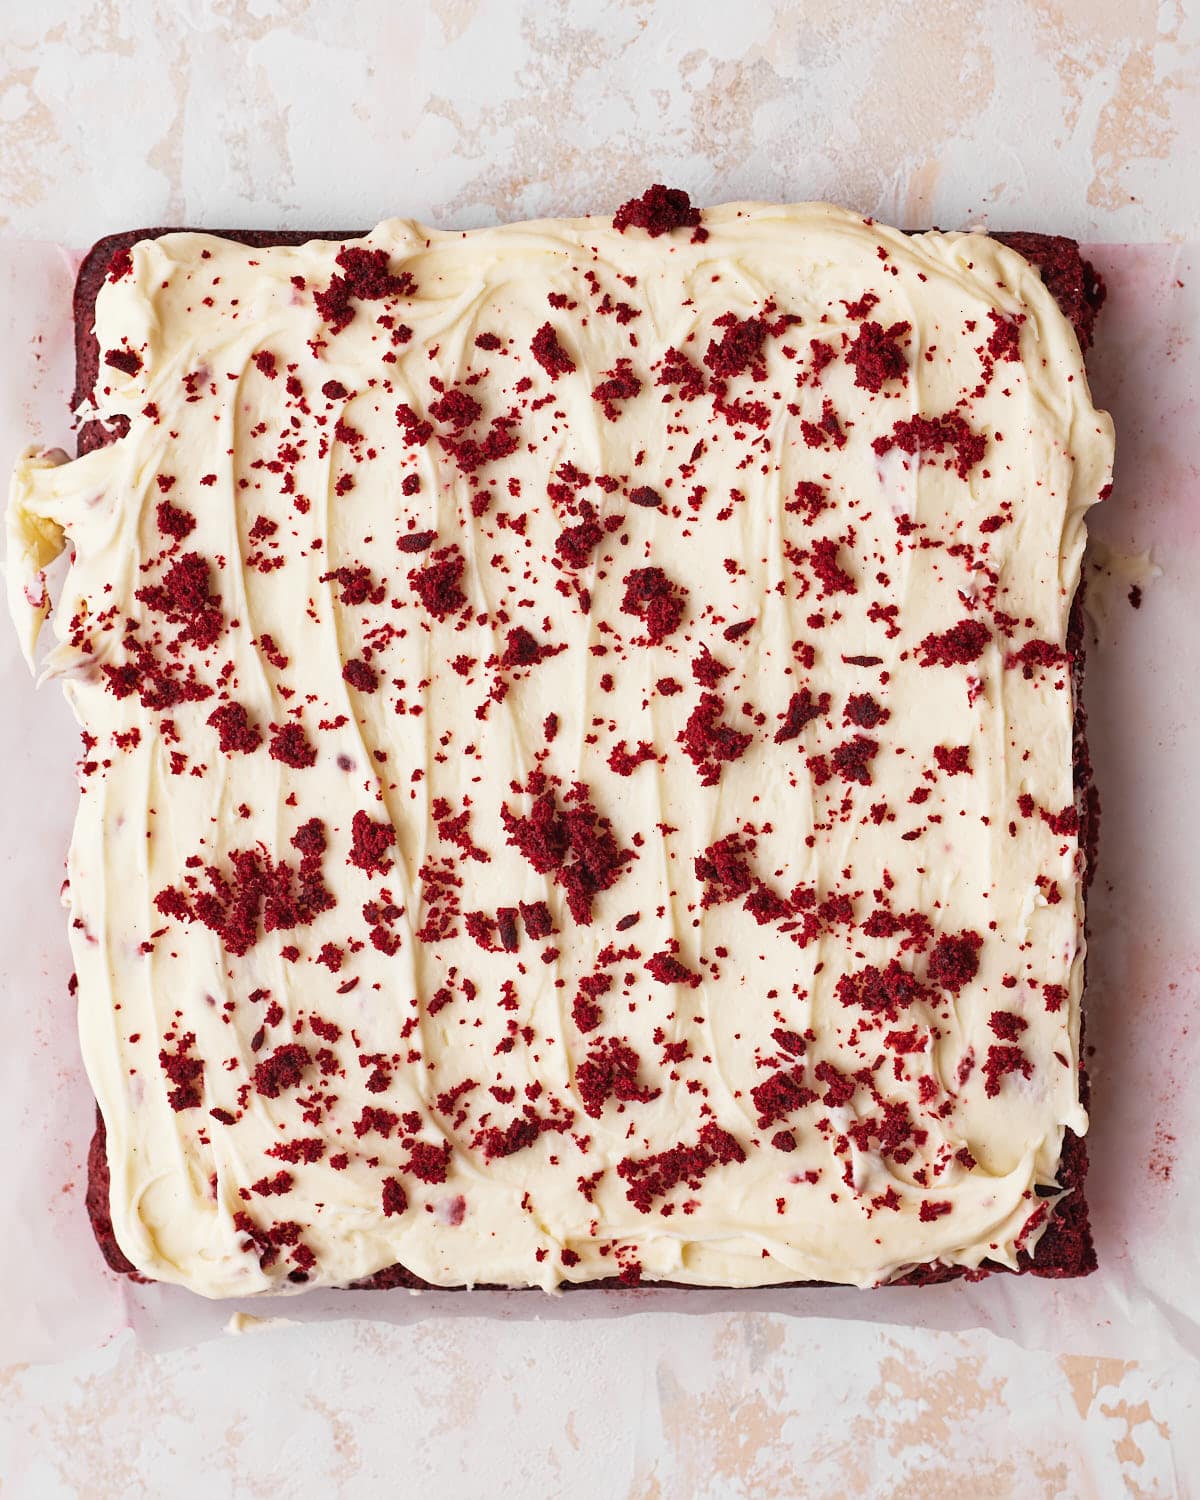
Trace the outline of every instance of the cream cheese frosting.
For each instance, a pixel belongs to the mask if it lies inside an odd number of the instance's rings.
[[[86,735],[67,888],[84,1060],[106,1125],[113,1231],[137,1271],[215,1298],[350,1283],[396,1264],[432,1285],[556,1285],[614,1276],[739,1287],[809,1279],[872,1286],[926,1263],[1013,1266],[1044,1229],[1066,1131],[1087,1130],[1078,1090],[1084,875],[1072,774],[1073,690],[1065,642],[1090,508],[1111,475],[1112,424],[1092,406],[1076,336],[1028,262],[982,233],[904,234],[831,206],[737,203],[665,235],[595,217],[449,233],[393,218],[359,241],[254,249],[204,234],[170,233],[116,258],[95,307],[101,366],[93,416],[119,435],[77,461],[33,451],[16,466],[8,514],[10,603],[30,657],[50,606],[43,570],[70,546],[45,674],[59,679]]]

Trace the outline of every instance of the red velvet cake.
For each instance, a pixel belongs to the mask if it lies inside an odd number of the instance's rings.
[[[88,1212],[110,1266],[218,1298],[310,1286],[863,1285],[927,1282],[1003,1269],[1073,1277],[1095,1267],[1084,1192],[1083,899],[1094,861],[1096,812],[1085,743],[1078,581],[1086,510],[1109,485],[1112,425],[1092,407],[1082,364],[1104,289],[1074,242],[1044,235],[903,234],[826,205],[696,207],[659,186],[605,217],[454,233],[391,219],[366,236],[143,231],[102,240],[83,262],[75,299],[79,458],[32,450],[18,466],[9,513],[9,599],[29,653],[50,607],[42,573],[68,542],[74,550],[45,670],[61,679],[85,733],[68,888],[84,1057],[100,1108],[89,1164]]]

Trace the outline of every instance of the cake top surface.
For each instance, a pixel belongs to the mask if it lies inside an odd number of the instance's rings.
[[[681,196],[649,194],[617,215],[452,233],[391,219],[360,241],[260,249],[190,232],[142,242],[115,259],[95,308],[101,363],[95,415],[118,436],[78,461],[31,453],[18,468],[9,513],[9,595],[30,647],[49,606],[39,574],[68,538],[73,548],[47,670],[61,678],[86,735],[68,891],[85,1059],[107,1126],[114,1231],[138,1270],[216,1296],[357,1280],[395,1263],[434,1284],[655,1278],[732,1286],[810,1278],[870,1285],[927,1262],[1013,1265],[1043,1230],[1065,1130],[1087,1129],[1077,1090],[1083,875],[1072,773],[1073,698],[1067,632],[1089,508],[1109,480],[1112,426],[1091,404],[1076,336],[1026,260],[983,234],[904,234],[826,205],[733,204],[696,214]]]

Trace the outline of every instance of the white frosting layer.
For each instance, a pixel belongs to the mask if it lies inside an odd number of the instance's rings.
[[[924,1262],[1013,1264],[1040,1232],[1066,1129],[1087,1129],[1077,1090],[1083,865],[1072,808],[1072,690],[1062,655],[1090,507],[1111,472],[1112,424],[1092,407],[1075,335],[1026,261],[982,234],[904,235],[831,207],[735,204],[705,212],[707,238],[614,231],[609,220],[550,221],[453,234],[394,219],[357,244],[387,254],[390,296],[337,300],[338,244],[255,250],[194,233],[141,243],[99,296],[100,417],[129,419],[126,436],[72,463],[30,455],[17,467],[9,513],[9,596],[30,649],[46,611],[39,574],[67,541],[73,549],[49,660],[87,734],[68,894],[84,1057],[107,1127],[114,1232],[138,1271],[216,1297],[357,1280],[396,1262],[431,1283],[555,1284],[615,1274],[739,1286],[808,1278],[870,1286]],[[591,798],[567,853],[524,851],[509,839],[540,770],[558,835],[576,782]],[[321,909],[307,926],[226,886],[237,851],[293,867],[272,889]],[[662,568],[673,590],[654,618],[626,611],[644,568]],[[212,713],[238,703],[262,743],[222,752]],[[294,834],[316,818],[328,840],[304,892]],[[519,906],[515,952],[462,915]],[[293,768],[268,750],[279,726],[299,725],[315,763]],[[579,872],[603,840],[628,854],[589,896]],[[708,705],[731,758],[686,752]],[[352,858],[356,813],[381,825],[380,862]],[[720,889],[696,857],[742,830]],[[530,350],[546,322],[566,357],[553,373]],[[778,743],[793,695],[809,689],[814,716]],[[208,696],[163,706],[163,671]],[[706,688],[691,670],[706,648],[727,671]],[[887,447],[896,422],[952,417]],[[439,617],[424,573],[450,561]],[[553,653],[521,666],[519,626]],[[645,742],[648,757],[622,776],[610,759]],[[396,538],[429,531],[429,551],[401,551]],[[954,629],[962,661],[928,638]],[[672,347],[692,364],[661,380]],[[699,981],[671,983],[670,955]],[[368,568],[368,598],[342,570]],[[493,435],[493,458],[462,447]]]

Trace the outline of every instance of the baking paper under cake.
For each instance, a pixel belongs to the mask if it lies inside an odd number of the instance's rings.
[[[828,206],[729,205],[699,215],[660,192],[616,216],[447,233],[392,219],[360,241],[254,248],[198,233],[171,233],[116,256],[94,310],[101,363],[93,413],[115,439],[76,461],[33,453],[18,466],[9,516],[9,594],[29,648],[49,608],[40,571],[71,546],[47,672],[61,679],[85,734],[67,891],[85,1063],[104,1118],[113,1232],[136,1271],[216,1297],[357,1281],[393,1266],[435,1285],[655,1280],[737,1287],[808,1279],[869,1285],[927,1266],[1017,1266],[1054,1216],[1064,1139],[1087,1130],[1078,1087],[1083,894],[1068,627],[1089,508],[1109,482],[1112,427],[1091,404],[1076,334],[1026,259],[983,234],[903,234]]]

